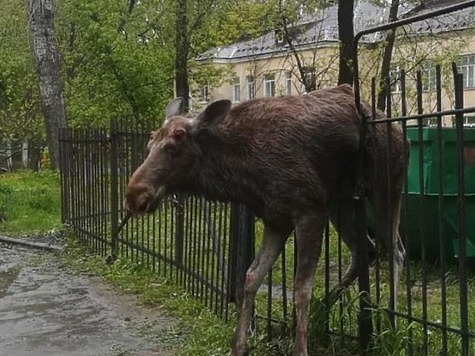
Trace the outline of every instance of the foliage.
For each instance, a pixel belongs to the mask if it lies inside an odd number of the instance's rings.
[[[64,60],[65,87],[70,125],[74,127],[92,126],[97,127],[108,125],[111,119],[118,117],[132,117],[135,122],[146,125],[150,122],[154,122],[161,117],[166,103],[172,95],[172,55],[169,45],[170,40],[164,40],[160,19],[163,14],[158,1],[137,4],[132,13],[127,14],[125,3],[117,0],[95,1],[81,1],[61,0],[59,11],[59,37]]]
[[[2,12],[0,16],[0,36],[1,40],[0,47],[0,140],[7,139],[26,139],[43,134],[43,128],[40,112],[37,85],[29,43],[28,28],[27,2],[19,0],[12,0],[2,4]]]
[[[32,172],[23,171],[23,172],[0,174],[0,214],[3,218],[0,222],[0,233],[12,235],[28,235],[45,233],[52,230],[60,228],[60,203],[59,174],[50,171]]]

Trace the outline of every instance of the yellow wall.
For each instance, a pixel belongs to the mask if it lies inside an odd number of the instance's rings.
[[[448,110],[453,108],[454,101],[453,88],[453,79],[450,68],[450,63],[460,55],[475,54],[475,38],[474,31],[459,32],[417,37],[401,38],[397,40],[392,63],[404,63],[404,67],[413,69],[408,71],[407,80],[408,114],[413,114],[417,112],[417,99],[415,93],[415,73],[424,59],[430,59],[439,62],[443,62],[442,90],[442,110]],[[281,54],[271,56],[241,59],[221,60],[215,60],[214,65],[219,68],[227,68],[230,74],[223,84],[215,88],[210,88],[210,101],[226,98],[232,99],[233,88],[231,81],[233,77],[239,78],[241,102],[248,98],[246,76],[254,75],[255,85],[255,97],[264,97],[264,88],[263,84],[264,76],[269,73],[274,73],[276,81],[276,95],[286,95],[286,72],[292,72],[291,94],[300,94],[304,92],[294,55],[288,54]],[[326,87],[336,85],[338,72],[338,48],[336,44],[330,44],[311,50],[306,50],[299,52],[304,65],[315,65],[317,76],[317,87]],[[362,94],[362,98],[369,101],[371,97],[370,93],[371,77],[378,75],[382,55],[381,46],[374,45],[370,47],[361,45],[359,56],[359,71]],[[423,104],[424,112],[436,112],[435,91],[423,93]],[[464,102],[466,107],[475,105],[475,89],[464,89]],[[393,115],[401,114],[401,93],[393,93]],[[444,124],[451,125],[451,119],[446,117]],[[201,103],[201,107],[207,104]]]

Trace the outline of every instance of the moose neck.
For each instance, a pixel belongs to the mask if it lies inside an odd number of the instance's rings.
[[[244,136],[237,137],[233,131],[232,135],[225,126],[220,126],[209,129],[205,129],[200,131],[197,138],[201,151],[201,155],[187,175],[185,179],[178,189],[190,193],[198,195],[202,195],[211,200],[230,201],[242,203],[247,205],[257,213],[261,210],[263,202],[258,193],[259,189],[255,184],[253,179],[249,179],[251,174],[250,169],[246,164],[246,156],[250,148],[250,144],[249,139]]]

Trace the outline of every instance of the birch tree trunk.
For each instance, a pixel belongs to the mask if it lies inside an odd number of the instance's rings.
[[[29,0],[30,10],[29,23],[32,40],[32,46],[36,63],[39,84],[41,103],[41,107],[45,122],[46,135],[51,164],[51,168],[57,169],[59,162],[59,146],[58,137],[60,128],[66,127],[66,120],[64,106],[63,90],[60,72],[60,60],[55,36],[53,18],[53,0]]]

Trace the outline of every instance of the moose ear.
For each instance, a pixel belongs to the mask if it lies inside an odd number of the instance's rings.
[[[219,124],[228,114],[231,108],[231,101],[226,99],[220,100],[214,102],[207,106],[205,110],[199,114],[195,120],[199,126],[208,125],[206,126]]]
[[[165,119],[168,120],[170,117],[175,116],[182,115],[184,112],[183,98],[179,97],[170,102],[167,107],[166,110],[166,115]]]

